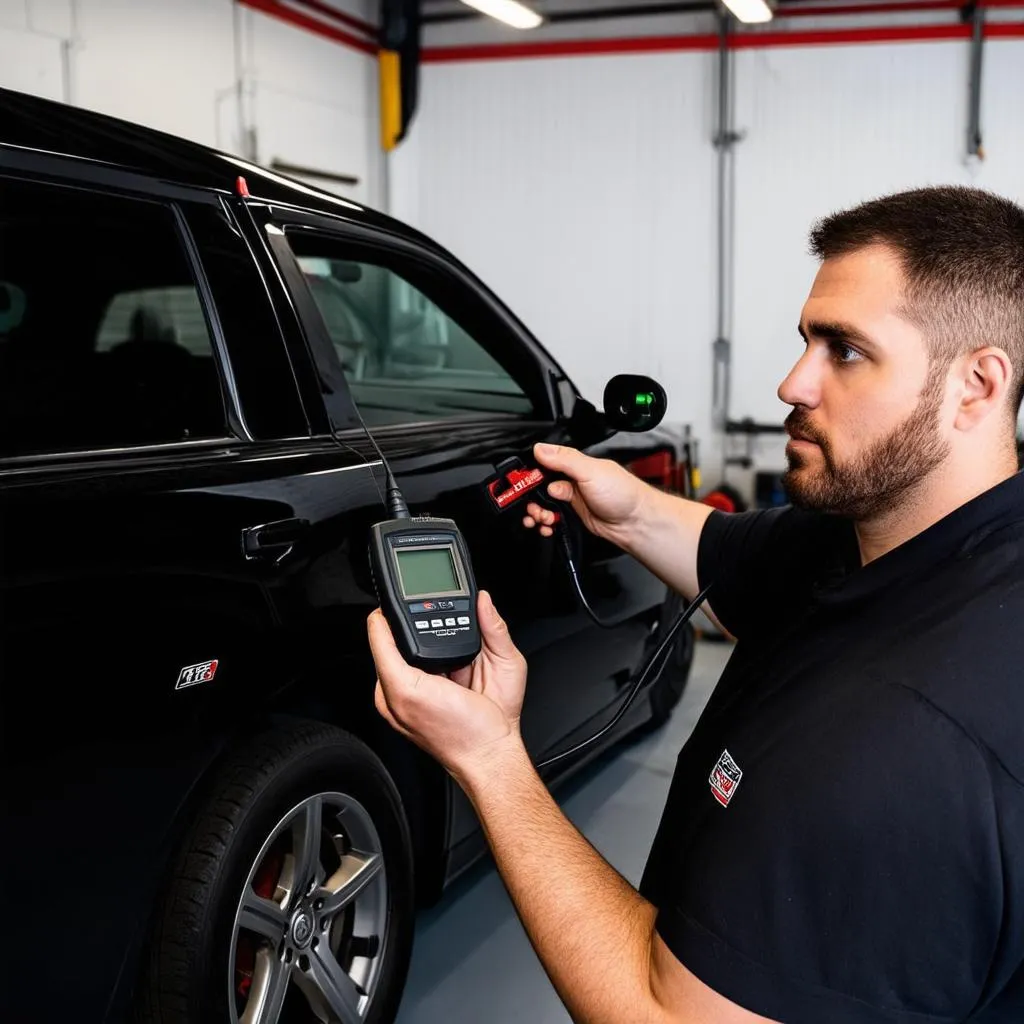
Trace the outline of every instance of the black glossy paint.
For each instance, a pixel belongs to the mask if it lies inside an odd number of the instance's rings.
[[[216,313],[226,414],[224,438],[147,448],[0,459],[0,507],[5,888],[9,932],[0,1019],[19,1020],[124,1020],[152,907],[207,773],[229,745],[269,719],[303,716],[333,721],[359,734],[383,756],[401,788],[416,838],[420,895],[426,900],[482,850],[474,818],[446,775],[382,724],[371,705],[374,678],[365,640],[365,618],[375,605],[365,556],[368,527],[382,516],[372,449],[353,417],[343,378],[335,377],[325,405],[320,331],[268,243],[267,226],[305,218],[342,237],[436,263],[469,300],[492,311],[494,335],[517,351],[546,412],[535,419],[483,417],[380,428],[377,435],[413,511],[455,519],[468,541],[479,586],[490,590],[531,666],[523,733],[536,760],[595,731],[611,717],[625,682],[641,662],[665,589],[633,560],[587,535],[579,557],[583,584],[600,615],[621,620],[619,628],[600,631],[581,613],[553,545],[486,511],[481,487],[496,461],[541,439],[573,442],[555,389],[561,369],[492,294],[436,244],[392,220],[187,142],[97,115],[0,90],[0,189],[13,178],[158,199],[175,209],[205,299]],[[254,527],[286,521],[294,543],[247,557],[243,537]],[[217,659],[214,681],[176,690],[181,668]],[[646,441],[617,437],[602,442],[624,460]],[[244,172],[252,198],[244,202],[232,192],[237,174]],[[623,729],[649,714],[643,700]]]

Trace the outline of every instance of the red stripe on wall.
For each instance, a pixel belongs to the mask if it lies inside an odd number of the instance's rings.
[[[477,60],[492,60],[541,57],[575,56],[603,54],[650,53],[685,50],[702,50],[715,49],[718,45],[718,36],[713,34],[697,35],[554,41],[547,42],[433,47],[424,48],[420,60],[425,63]]]
[[[288,7],[276,0],[236,0],[242,5],[261,12],[351,48],[376,57],[378,50],[377,44],[330,25],[322,21]]]
[[[718,49],[718,34],[693,34],[674,36],[598,39],[424,48],[421,58],[424,63],[432,63],[576,56],[634,54]],[[731,35],[729,45],[737,49],[955,40],[970,38],[970,25],[953,24],[929,26],[901,26],[784,32],[754,32]],[[1024,38],[1024,22],[986,24],[985,35],[991,38]]]
[[[910,41],[938,41],[970,38],[972,28],[967,25],[953,24],[915,27],[895,26],[854,28],[839,30],[814,30],[799,32],[763,32],[733,35],[729,44],[736,49],[793,46],[876,43]]]

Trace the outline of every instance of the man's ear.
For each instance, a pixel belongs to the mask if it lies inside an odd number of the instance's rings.
[[[967,432],[974,429],[993,415],[1001,415],[1009,398],[1009,390],[1013,375],[1013,366],[1007,353],[999,347],[990,346],[976,350],[964,357],[961,363],[962,371],[961,381],[962,392],[954,425],[956,429]]]

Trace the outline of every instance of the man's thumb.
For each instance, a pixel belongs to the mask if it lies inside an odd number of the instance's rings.
[[[580,480],[586,476],[587,463],[591,460],[588,456],[573,447],[541,443],[537,443],[534,447],[534,453],[539,463],[548,468],[562,473],[573,480]]]
[[[488,648],[500,656],[509,656],[517,652],[506,624],[497,611],[488,592],[481,590],[478,596],[478,615],[482,639]]]
[[[380,609],[375,609],[367,619],[368,636],[371,653],[378,671],[378,675],[389,680],[395,678],[401,678],[403,674],[411,671],[410,667],[404,660],[395,642],[389,625]]]

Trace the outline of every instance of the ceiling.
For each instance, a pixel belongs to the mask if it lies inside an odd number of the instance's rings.
[[[708,12],[720,6],[713,0],[591,0],[522,0],[542,15],[549,24],[602,21],[624,18]],[[424,23],[432,24],[480,19],[485,17],[457,0],[421,0]],[[776,8],[791,7],[809,3],[824,6],[829,0],[776,0]]]

